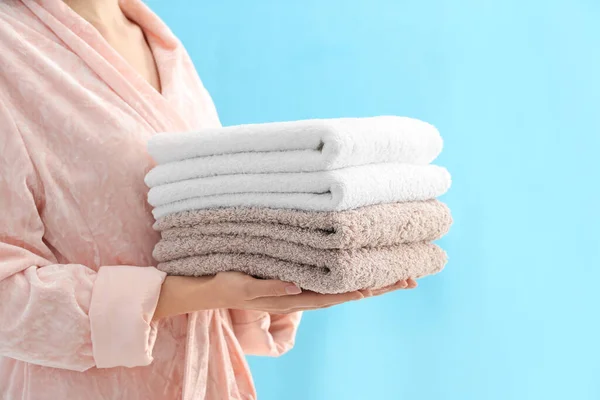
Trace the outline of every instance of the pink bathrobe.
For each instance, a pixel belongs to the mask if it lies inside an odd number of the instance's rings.
[[[59,0],[1,0],[0,11],[0,399],[56,400],[251,399],[257,398],[243,353],[277,356],[292,348],[300,315],[278,316],[257,312],[219,310],[200,312],[150,323],[165,275],[156,269],[151,254],[157,239],[142,177],[154,165],[144,149],[147,139],[157,132],[194,130],[220,125],[214,106],[181,44],[166,27],[140,0],[123,1],[122,10],[144,29],[156,59],[164,93],[159,94],[111,48],[98,32]]]

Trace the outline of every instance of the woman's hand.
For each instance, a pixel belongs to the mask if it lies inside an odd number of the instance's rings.
[[[277,280],[261,280],[239,272],[223,272],[211,277],[188,277],[168,276],[163,284],[158,304],[154,316],[154,321],[163,317],[188,313],[201,310],[224,308],[255,310],[278,314],[282,314],[328,307],[345,302],[352,301],[398,289],[415,287],[417,283],[412,280],[402,281],[390,287],[377,290],[358,291],[340,294],[320,294],[308,291],[301,291],[296,285]]]
[[[418,286],[417,282],[414,279],[410,278],[409,279],[400,281],[393,285],[386,287],[378,289],[368,289],[359,291],[364,295],[362,296],[367,297],[377,296],[393,291],[403,289],[412,289]]]
[[[217,274],[213,279],[213,283],[216,293],[221,293],[216,308],[229,308],[262,311],[273,313],[282,314],[324,307],[364,298],[362,294],[358,291],[341,294],[320,294],[308,291],[303,291],[294,284],[276,280],[261,280],[242,273],[231,272]]]

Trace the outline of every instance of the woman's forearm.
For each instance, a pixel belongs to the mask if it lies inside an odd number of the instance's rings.
[[[212,308],[210,298],[212,294],[210,282],[210,277],[193,277],[167,276],[162,286],[156,309],[154,313],[153,320],[155,321],[165,317],[169,317]]]

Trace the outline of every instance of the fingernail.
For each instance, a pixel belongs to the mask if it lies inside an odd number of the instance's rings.
[[[401,288],[406,288],[408,285],[409,284],[405,281],[403,281],[400,285]]]
[[[290,286],[286,286],[285,290],[287,294],[291,295],[300,294],[302,291],[298,286],[294,285],[288,285]]]

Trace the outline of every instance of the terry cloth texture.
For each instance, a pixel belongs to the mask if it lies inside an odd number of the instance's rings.
[[[240,271],[260,278],[277,279],[294,283],[304,289],[322,293],[340,293],[369,288],[381,288],[410,277],[418,278],[440,272],[446,263],[446,253],[436,245],[428,243],[414,243],[371,249],[359,249],[339,251],[313,249],[281,241],[280,246],[273,246],[273,240],[261,238],[253,240],[234,240],[230,237],[214,237],[210,240],[181,242],[181,246],[170,244],[156,247],[155,254],[162,258],[163,249],[180,247],[176,254],[195,253],[199,255],[182,258],[160,263],[157,268],[171,275],[202,276],[227,271]]]
[[[212,208],[235,207],[255,207],[278,208],[318,211],[341,211],[376,204],[427,200],[443,195],[451,186],[451,177],[446,169],[435,165],[422,166],[405,164],[387,164],[375,164],[346,168],[341,170],[300,173],[250,174],[227,175],[183,181],[151,188],[149,195],[149,203],[155,207],[153,213],[156,219],[168,214],[189,210]]]
[[[295,210],[256,208],[230,208],[186,211],[167,215],[161,218],[154,224],[154,229],[161,231],[162,239],[171,240],[182,238],[197,239],[205,235],[236,235],[277,239],[321,249],[346,249],[366,247],[379,247],[411,242],[432,241],[438,239],[447,233],[452,223],[451,213],[447,206],[436,199],[419,202],[393,203],[368,206],[352,210],[337,212],[314,212]]]
[[[229,174],[275,172],[305,172],[334,169],[380,162],[394,162],[425,165],[431,163],[441,153],[443,142],[436,128],[425,122],[407,117],[381,116],[380,117],[327,119],[243,125],[203,130],[198,132],[166,133],[153,136],[148,143],[148,151],[159,165],[148,174],[145,181],[151,187],[167,183],[201,177]]]

